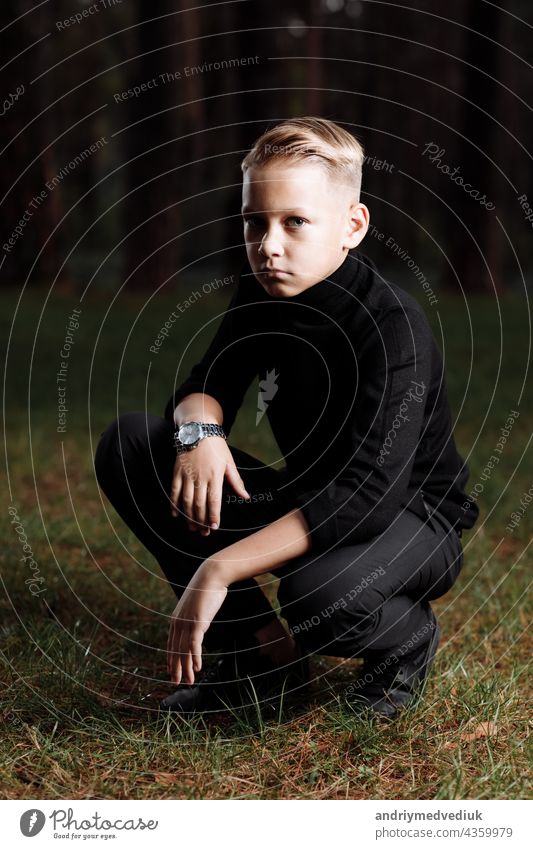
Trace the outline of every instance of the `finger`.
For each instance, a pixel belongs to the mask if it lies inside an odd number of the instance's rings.
[[[173,619],[169,633],[168,649],[169,667],[170,680],[179,686],[182,676],[182,659],[180,653],[180,646],[182,627],[181,621],[177,619]]]
[[[197,626],[189,635],[188,641],[189,649],[184,661],[184,677],[189,683],[193,684],[195,679],[195,673],[200,671],[202,664],[202,649],[203,633]]]
[[[182,678],[182,674],[181,657],[178,655],[176,659],[175,664],[171,678],[172,683],[178,686],[181,682]]]
[[[176,622],[174,620],[170,626],[167,644],[167,667],[171,682],[174,682],[176,673],[177,665],[179,659],[175,651],[176,627],[175,629]]]
[[[184,515],[190,530],[195,530],[195,526],[193,518],[194,490],[192,482],[187,478],[184,482],[182,492],[182,506]]]
[[[193,670],[197,673],[201,670],[202,666],[202,639],[203,635],[194,635],[191,641],[191,654],[192,658]]]
[[[208,536],[211,532],[210,512],[209,503],[209,483],[206,483],[204,487],[203,494],[203,508],[204,510],[202,520],[203,523],[201,527],[200,532],[202,536]]]
[[[222,496],[222,486],[217,482],[209,485],[207,498],[208,502],[208,509],[207,522],[210,528],[214,530],[218,528],[220,524],[220,519]]]
[[[166,660],[167,658],[167,672],[172,680],[175,663],[174,650],[174,626],[175,625],[171,624],[167,641]]]
[[[172,683],[179,685],[181,681],[182,673],[181,660],[181,656],[174,643],[173,648],[171,652],[171,659],[170,678]]]
[[[171,619],[167,638],[166,653],[167,672],[171,675],[171,662],[172,640],[173,624],[173,620]]]
[[[202,532],[206,526],[206,510],[207,488],[207,483],[198,483],[195,488],[194,511],[194,518],[198,527]]]
[[[190,651],[187,651],[183,658],[183,679],[185,683],[194,684],[194,673],[192,656]]]
[[[225,474],[228,481],[239,496],[246,499],[251,498],[250,494],[247,491],[244,483],[235,465],[227,463]]]
[[[181,474],[175,474],[173,478],[170,497],[171,503],[171,514],[173,517],[177,517],[179,513],[178,504],[180,495],[182,488],[182,483]]]
[[[174,682],[179,685],[182,681],[185,683],[193,683],[188,679],[187,662],[189,653],[188,649],[189,639],[189,631],[187,627],[184,631],[181,627],[177,636],[177,665],[176,663],[177,672]]]

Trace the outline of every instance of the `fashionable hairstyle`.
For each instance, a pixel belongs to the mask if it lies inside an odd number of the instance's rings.
[[[355,190],[358,202],[360,194],[364,156],[364,148],[357,138],[335,123],[326,119],[315,117],[303,117],[286,120],[264,132],[255,142],[253,146],[241,163],[241,168],[244,174],[250,167],[263,165],[276,160],[291,162],[315,162],[325,168],[329,176],[349,185]]]

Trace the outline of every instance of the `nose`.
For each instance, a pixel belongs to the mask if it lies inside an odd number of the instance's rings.
[[[283,256],[284,250],[282,240],[278,231],[272,228],[270,228],[264,235],[259,246],[259,252],[263,254],[266,257]]]

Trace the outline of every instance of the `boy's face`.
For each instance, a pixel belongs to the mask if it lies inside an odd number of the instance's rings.
[[[244,234],[248,259],[256,278],[269,294],[283,297],[295,295],[331,275],[342,263],[349,249],[356,247],[366,235],[369,222],[369,212],[366,206],[357,202],[353,189],[331,178],[320,164],[278,162],[274,161],[266,165],[249,168],[243,178],[243,202]]]

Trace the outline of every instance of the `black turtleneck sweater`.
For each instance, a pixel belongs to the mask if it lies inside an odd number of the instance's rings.
[[[464,494],[469,468],[456,451],[441,356],[422,307],[400,287],[383,280],[372,261],[358,250],[351,250],[334,274],[292,297],[272,296],[262,288],[246,261],[231,301],[205,355],[169,400],[164,415],[172,423],[175,406],[191,392],[204,392],[214,397],[222,406],[224,431],[228,436],[250,382],[258,377],[266,414],[287,467],[287,511],[299,506],[309,526],[313,550],[323,551],[369,539],[385,530],[401,507],[407,506],[424,519],[427,515],[421,495],[458,529],[472,527],[478,516],[478,506]]]

